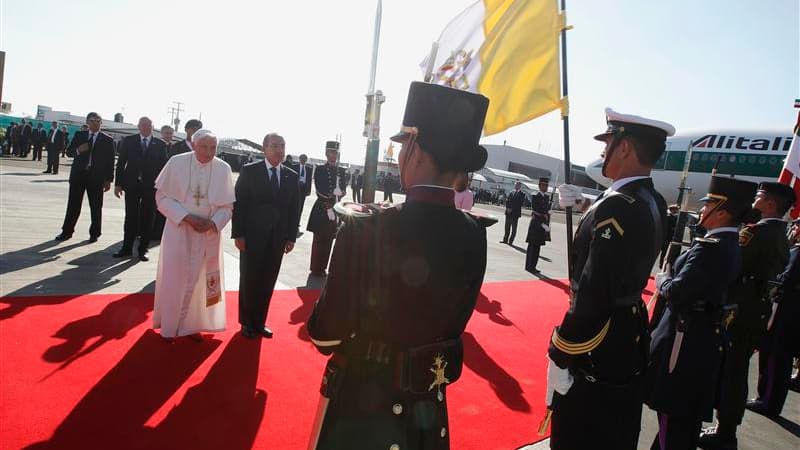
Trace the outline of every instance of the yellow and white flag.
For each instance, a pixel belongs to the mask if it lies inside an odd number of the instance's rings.
[[[491,99],[484,126],[484,135],[496,134],[508,128],[528,121],[561,107],[559,48],[559,33],[564,27],[564,20],[557,7],[556,0],[480,0],[469,7],[451,21],[440,36],[435,60],[432,66],[432,82],[482,94]],[[424,71],[429,67],[430,54],[421,65]],[[561,112],[566,115],[566,101]]]

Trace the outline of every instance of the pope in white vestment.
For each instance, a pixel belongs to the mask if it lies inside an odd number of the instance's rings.
[[[220,159],[213,157],[206,163],[199,161],[196,151],[172,156],[155,181],[157,209],[167,218],[161,243],[156,282],[153,320],[155,329],[161,329],[161,337],[170,338],[196,334],[200,332],[216,332],[225,330],[226,316],[223,261],[220,234],[231,218],[235,197],[230,166]],[[200,139],[213,139],[216,148],[216,139],[209,131],[198,137],[199,131],[192,139],[195,148]],[[198,222],[208,224],[208,231],[199,232],[193,224]]]

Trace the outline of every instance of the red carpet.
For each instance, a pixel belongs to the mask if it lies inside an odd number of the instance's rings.
[[[316,290],[278,291],[272,301],[269,323],[275,333],[275,339],[250,341],[237,336],[237,293],[228,293],[228,330],[201,344],[184,338],[169,346],[151,330],[152,294],[0,298],[0,397],[0,449],[78,449],[305,449],[318,398],[318,389],[325,360],[309,342],[303,325],[317,297]],[[568,305],[563,283],[556,281],[533,281],[486,284],[464,338],[466,367],[462,378],[448,390],[452,449],[513,449],[524,443],[541,439],[534,433],[544,412],[545,356],[549,333]]]

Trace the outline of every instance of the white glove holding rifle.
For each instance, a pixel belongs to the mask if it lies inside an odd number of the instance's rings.
[[[548,355],[547,383],[546,392],[546,403],[548,406],[552,406],[553,393],[557,392],[562,395],[566,395],[575,380],[568,369],[561,369]]]
[[[568,184],[563,184],[556,187],[559,195],[559,204],[561,208],[575,207],[577,203],[582,202],[584,198],[579,186]]]

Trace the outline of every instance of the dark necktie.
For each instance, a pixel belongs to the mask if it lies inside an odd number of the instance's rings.
[[[146,138],[143,138],[141,141],[142,154],[144,155],[146,152],[147,148],[147,144],[148,142]]]
[[[88,145],[89,143],[89,150],[88,161],[86,167],[87,171],[91,168],[92,164],[93,147],[95,143],[95,135],[94,133],[90,133],[89,138]]]
[[[270,179],[270,181],[274,196],[277,197],[279,189],[279,185],[277,171],[275,167],[271,167],[270,170],[271,174]]]

